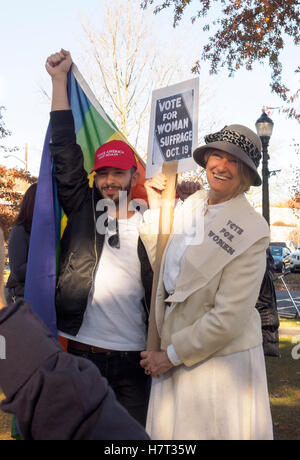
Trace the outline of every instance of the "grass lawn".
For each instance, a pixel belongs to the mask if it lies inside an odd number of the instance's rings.
[[[300,334],[300,321],[297,317],[297,319],[294,319],[280,318],[280,327],[284,328],[288,328],[290,327],[292,328],[299,327],[299,336]]]
[[[294,338],[291,336],[280,337],[280,358],[266,357],[266,365],[268,381],[275,440],[300,440],[300,343],[300,324],[299,320],[280,318],[280,327],[285,329],[292,328],[299,328],[299,334],[294,334]]]
[[[5,412],[0,411],[0,440],[11,440],[11,430],[12,416],[4,413]],[[4,395],[2,394],[0,389],[0,401],[4,399]]]
[[[266,364],[269,388],[272,415],[273,419],[274,433],[275,440],[300,440],[300,360],[293,359],[292,354],[292,349],[296,346],[291,337],[282,337],[280,340],[280,358],[266,357]],[[300,350],[295,354],[300,358]]]

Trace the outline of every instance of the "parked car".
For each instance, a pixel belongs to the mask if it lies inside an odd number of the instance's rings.
[[[288,247],[286,243],[287,242],[270,242],[270,246],[281,246],[287,248],[288,248]]]
[[[293,272],[300,271],[300,247],[299,245],[297,250],[291,254],[290,260],[290,264],[291,272]]]
[[[275,245],[274,243],[270,245],[270,247],[271,253],[274,260],[275,271],[277,272],[286,273],[291,270],[290,269],[290,261],[291,251],[285,246],[279,245]]]

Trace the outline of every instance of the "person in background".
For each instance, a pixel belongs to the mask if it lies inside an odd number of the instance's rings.
[[[182,219],[186,220],[185,207],[193,210],[195,223],[187,233],[180,232],[174,227],[162,259],[155,304],[156,325],[161,341],[161,351],[145,351],[141,353],[141,366],[145,369],[145,373],[153,376],[146,429],[152,440],[185,440],[189,439],[208,440],[259,440],[273,439],[273,432],[262,340],[261,322],[259,314],[255,307],[266,266],[266,252],[269,242],[269,228],[264,218],[253,209],[244,195],[251,185],[257,186],[262,183],[257,170],[261,157],[261,141],[253,131],[244,126],[235,123],[205,137],[205,144],[194,151],[194,160],[205,169],[210,191],[200,191],[187,198],[182,207]],[[150,230],[156,218],[155,208],[145,212],[145,221],[140,227],[140,234],[153,264],[157,236]],[[157,202],[158,192],[164,189],[163,177],[159,186],[157,177],[145,183],[150,207]],[[204,229],[202,241],[196,231],[201,223]]]
[[[263,341],[263,347],[265,356],[280,357],[279,346],[279,318],[277,306],[276,294],[274,284],[274,260],[271,253],[270,248],[267,248],[266,255],[266,269],[260,291],[258,300],[256,306],[261,318]]]
[[[0,228],[0,385],[6,397],[0,408],[6,412],[16,414],[21,437],[25,440],[145,440],[149,439],[142,426],[131,417],[128,413],[117,401],[113,392],[94,364],[83,358],[75,357],[65,352],[43,324],[32,312],[30,305],[20,298],[16,303],[6,304],[3,287],[4,249],[2,231]]]
[[[26,275],[28,254],[31,229],[34,209],[35,199],[37,187],[37,183],[33,183],[27,190],[23,198],[19,212],[9,236],[8,250],[10,273],[6,286],[7,290],[7,301],[10,302],[24,297],[24,291]]]

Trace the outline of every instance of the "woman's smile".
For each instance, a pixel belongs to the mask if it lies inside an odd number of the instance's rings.
[[[238,167],[238,161],[234,156],[219,150],[215,150],[210,155],[207,161],[206,168],[207,179],[210,187],[210,204],[215,204],[226,201],[235,196],[240,186],[241,180]]]

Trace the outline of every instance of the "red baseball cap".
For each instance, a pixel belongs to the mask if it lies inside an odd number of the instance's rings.
[[[113,140],[102,145],[96,150],[95,155],[95,161],[94,168],[91,173],[105,167],[110,167],[127,170],[131,169],[133,167],[137,168],[137,164],[134,152],[130,146],[124,142],[119,140]]]

